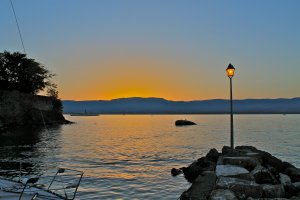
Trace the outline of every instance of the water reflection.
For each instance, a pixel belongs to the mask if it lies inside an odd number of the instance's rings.
[[[225,115],[125,115],[102,115],[95,117],[77,117],[65,116],[69,120],[77,124],[54,127],[48,127],[49,131],[42,128],[22,128],[6,134],[0,135],[0,154],[1,168],[6,170],[19,169],[18,161],[22,160],[25,171],[30,174],[35,173],[41,174],[51,168],[63,167],[81,170],[85,173],[80,186],[77,199],[97,199],[177,199],[183,191],[187,189],[189,185],[181,176],[175,178],[170,175],[170,169],[189,165],[194,160],[204,155],[213,147],[220,151],[224,145],[229,145],[229,118]],[[283,160],[291,163],[299,167],[300,135],[300,129],[299,125],[300,115],[283,116],[275,115],[236,115],[235,120],[235,133],[236,145],[252,145],[269,152]],[[198,126],[177,128],[174,124],[175,120],[184,118],[197,122]]]
[[[56,166],[55,161],[55,155],[59,154],[61,148],[60,135],[61,130],[61,126],[57,125],[56,126],[47,127],[47,128],[38,126],[34,127],[19,127],[1,134],[0,137],[0,175],[8,177],[12,177],[19,176],[20,166],[23,173],[40,175],[50,168]],[[53,154],[49,153],[52,152]]]

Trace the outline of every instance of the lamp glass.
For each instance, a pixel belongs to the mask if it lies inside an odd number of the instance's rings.
[[[235,75],[234,74],[235,69],[230,63],[226,70],[227,74],[229,78],[231,78]]]

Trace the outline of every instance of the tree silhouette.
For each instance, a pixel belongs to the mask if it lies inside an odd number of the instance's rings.
[[[33,59],[27,58],[25,54],[18,52],[11,53],[7,51],[2,52],[4,53],[0,53],[0,89],[5,90],[17,90],[21,92],[32,94],[36,94],[40,91],[44,90],[46,88],[51,88],[51,90],[55,89],[54,85],[51,81],[51,79],[54,75],[41,64],[37,62]]]

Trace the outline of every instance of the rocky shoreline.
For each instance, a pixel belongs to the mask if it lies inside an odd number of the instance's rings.
[[[183,173],[186,180],[192,184],[190,188],[181,194],[180,200],[266,200],[283,200],[285,199],[300,200],[300,169],[287,162],[284,162],[267,152],[259,150],[251,146],[238,146],[234,149],[224,146],[221,153],[215,149],[211,149],[206,156],[200,158],[187,167],[183,167],[179,169],[172,168],[171,172],[173,176]]]
[[[62,109],[60,100],[51,97],[35,95],[22,93],[18,91],[4,91],[0,90],[0,134],[8,130],[13,129],[20,126],[44,126],[45,124],[50,125],[63,124],[67,124],[72,123],[67,120],[64,117],[61,110]]]

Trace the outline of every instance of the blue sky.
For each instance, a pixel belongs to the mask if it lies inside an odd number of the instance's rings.
[[[102,1],[94,0],[25,0],[13,0],[28,56],[40,62],[57,75],[55,79],[59,86],[60,96],[64,99],[108,99],[121,97],[138,96],[146,97],[150,96],[163,97],[169,99],[184,100],[220,98],[228,98],[228,79],[225,74],[225,68],[231,62],[236,68],[236,75],[234,79],[234,98],[266,98],[293,97],[300,96],[300,60],[299,56],[300,48],[300,1],[295,0],[281,1],[272,0],[248,1],[231,0],[225,1],[218,0],[210,1],[185,1],[153,0],[149,1],[117,0]],[[0,1],[1,24],[0,41],[1,50],[22,51],[21,45],[9,0]]]

